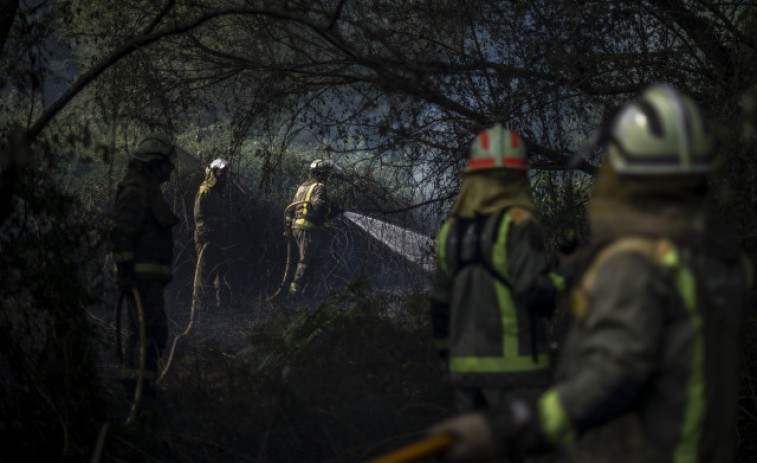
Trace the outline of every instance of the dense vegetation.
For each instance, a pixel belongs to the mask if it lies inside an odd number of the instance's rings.
[[[10,0],[0,4],[0,450],[0,461],[29,460],[83,461],[96,455],[101,461],[357,461],[418,438],[429,424],[447,413],[446,394],[429,341],[422,274],[344,221],[335,224],[335,249],[350,251],[333,264],[328,294],[319,309],[292,313],[264,301],[279,285],[286,257],[281,214],[311,159],[328,156],[346,169],[336,186],[344,206],[432,236],[460,186],[458,172],[475,132],[497,120],[526,137],[533,157],[532,180],[552,251],[570,228],[586,234],[582,211],[601,152],[590,141],[607,113],[651,81],[665,80],[692,94],[708,115],[720,157],[712,181],[712,210],[734,229],[746,254],[757,262],[757,129],[754,122],[757,109],[757,3],[746,1],[686,0],[581,1],[343,0]],[[117,418],[126,405],[109,371],[114,297],[107,243],[109,205],[134,140],[146,131],[167,132],[204,161],[223,155],[235,164],[228,208],[233,217],[236,313],[255,314],[241,349],[184,338],[165,386],[168,410],[161,421],[125,428]],[[203,171],[179,171],[164,192],[183,221],[176,229],[176,276],[168,294],[177,334],[187,325],[193,263],[191,204]],[[739,461],[753,461],[757,436],[757,319],[748,313],[739,427]]]

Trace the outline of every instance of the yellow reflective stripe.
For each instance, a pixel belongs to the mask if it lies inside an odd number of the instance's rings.
[[[444,223],[438,235],[437,241],[439,249],[439,263],[442,270],[449,278],[453,277],[448,267],[446,259],[446,251],[447,237],[449,232],[450,226],[450,221]]]
[[[513,220],[509,213],[506,213],[499,230],[498,236],[493,248],[492,264],[495,270],[502,272],[502,276],[507,280],[510,278],[507,263],[507,251],[506,244],[507,234],[509,227]]]
[[[500,373],[523,372],[544,369],[549,365],[549,356],[546,354],[538,354],[536,363],[531,355],[504,357],[465,357],[455,356],[450,358],[450,370],[459,373]]]
[[[701,436],[705,411],[705,386],[704,371],[705,351],[703,331],[703,321],[697,309],[696,298],[696,281],[692,272],[681,265],[680,257],[677,251],[673,249],[666,253],[661,260],[663,264],[676,269],[676,286],[690,317],[691,328],[693,335],[692,357],[690,366],[691,370],[686,389],[686,406],[682,428],[680,434],[680,440],[674,452],[673,459],[674,463],[696,462],[698,453],[698,446]]]
[[[503,359],[515,359],[518,355],[518,344],[519,339],[518,332],[518,315],[509,290],[501,281],[495,279],[495,286],[500,314],[503,339]],[[525,356],[523,357],[530,360],[531,365],[535,365],[531,356]]]
[[[129,260],[133,260],[135,256],[133,255],[135,254],[131,251],[123,251],[125,252],[114,253],[113,256],[114,261],[119,262],[127,261]]]
[[[302,213],[305,217],[308,213],[308,207],[310,204],[310,199],[313,191],[316,186],[323,185],[320,183],[313,183],[309,188],[303,203],[303,211]]]
[[[513,359],[517,358],[518,352],[518,340],[519,340],[517,311],[513,302],[509,289],[500,280],[495,280],[495,287],[500,313],[503,338],[503,357]],[[494,243],[492,256],[494,271],[500,271],[505,279],[509,280],[509,273],[507,265],[507,234],[513,219],[511,215],[506,213],[500,226],[496,242]],[[534,362],[530,355],[524,358],[530,359],[530,365],[533,370]],[[546,366],[537,364],[539,368]]]
[[[134,266],[135,273],[151,274],[155,275],[170,276],[171,274],[171,267],[168,265],[148,263],[136,263]]]
[[[563,292],[566,288],[566,282],[564,277],[555,272],[548,272],[548,276],[549,276],[558,292]]]
[[[312,222],[305,220],[307,219],[301,218],[293,221],[294,224],[303,225],[307,227],[312,227],[317,226]]]
[[[541,422],[542,430],[548,441],[554,445],[562,445],[567,444],[575,440],[577,433],[567,413],[564,408],[556,390],[554,389],[549,389],[539,398],[537,407]]]
[[[448,350],[449,348],[449,341],[448,337],[443,339],[434,339],[434,346],[439,350]]]

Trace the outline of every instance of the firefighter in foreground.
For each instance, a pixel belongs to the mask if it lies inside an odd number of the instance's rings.
[[[571,308],[575,321],[562,352],[554,384],[536,401],[513,399],[495,412],[464,414],[434,426],[432,435],[450,434],[454,440],[444,455],[445,462],[480,461],[499,455],[535,453],[557,447],[566,453],[569,461],[604,462],[696,462],[719,463],[732,461],[735,437],[742,313],[747,303],[751,266],[741,258],[734,239],[705,213],[706,177],[711,165],[709,143],[700,113],[693,100],[668,85],[653,85],[618,111],[604,132],[605,159],[596,178],[594,196],[588,207],[592,236],[584,269],[573,294]]]
[[[500,406],[513,392],[536,397],[549,385],[550,376],[546,324],[554,308],[556,294],[565,287],[564,278],[549,271],[540,229],[531,198],[527,172],[528,164],[526,143],[514,132],[497,124],[478,135],[472,145],[468,165],[464,168],[461,190],[448,218],[438,234],[439,256],[437,269],[432,278],[430,301],[434,340],[442,358],[448,365],[457,411],[464,412]]]
[[[195,283],[200,287],[195,289],[194,293],[199,295],[203,306],[207,305],[208,291],[212,283],[215,296],[212,304],[217,309],[230,307],[231,300],[230,286],[227,280],[228,266],[224,250],[228,243],[228,220],[224,205],[224,193],[228,180],[230,163],[222,158],[217,158],[206,166],[206,177],[196,193],[194,205],[194,217],[195,227],[194,238],[198,259],[199,273],[200,279]]]
[[[121,291],[130,294],[135,287],[141,300],[146,338],[146,364],[143,373],[145,381],[144,398],[149,399],[157,394],[154,383],[158,375],[158,361],[167,341],[167,325],[163,290],[172,277],[173,239],[172,228],[179,220],[164,199],[160,185],[171,178],[177,148],[171,140],[162,135],[151,134],[139,139],[128,165],[127,172],[117,188],[114,213],[115,226],[112,232],[113,254],[116,266],[117,283]],[[139,336],[140,323],[136,304],[129,304],[129,321],[122,372],[122,376],[129,392],[133,392],[138,374]]]
[[[287,227],[286,234],[291,233],[299,250],[299,259],[294,278],[290,285],[288,292],[289,297],[309,297],[313,295],[323,264],[328,257],[327,253],[330,242],[330,236],[324,226],[328,220],[332,219],[342,212],[329,197],[327,187],[331,174],[343,170],[331,160],[316,160],[311,163],[309,170],[309,177],[298,189],[291,204],[287,207],[286,216]]]

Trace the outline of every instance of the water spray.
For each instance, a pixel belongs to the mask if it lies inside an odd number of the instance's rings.
[[[434,267],[433,260],[429,259],[435,247],[435,239],[420,233],[365,215],[354,212],[344,212],[343,216],[350,221],[395,252],[401,255],[411,262],[419,265],[428,271],[432,271]]]

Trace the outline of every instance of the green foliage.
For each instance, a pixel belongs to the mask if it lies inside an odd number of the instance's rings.
[[[378,298],[364,282],[356,281],[310,312],[304,306],[290,314],[284,307],[277,307],[272,316],[255,325],[249,335],[249,347],[230,355],[214,342],[196,346],[196,355],[182,359],[175,366],[164,390],[165,397],[170,401],[160,425],[135,433],[123,428],[113,429],[106,451],[112,461],[128,461],[135,447],[148,450],[140,456],[143,461],[180,461],[190,463],[220,461],[295,461],[351,463],[364,460],[423,437],[426,428],[448,414],[446,392],[428,332],[426,297],[421,291],[404,298]]]
[[[76,201],[61,192],[50,178],[40,171],[25,171],[17,180],[13,211],[0,227],[0,329],[0,417],[3,455],[22,455],[31,460],[81,461],[87,458],[103,416],[99,374],[96,366],[97,350],[94,331],[86,316],[86,308],[97,300],[95,296],[102,287],[101,249],[102,231],[93,227],[90,217],[78,211]]]

